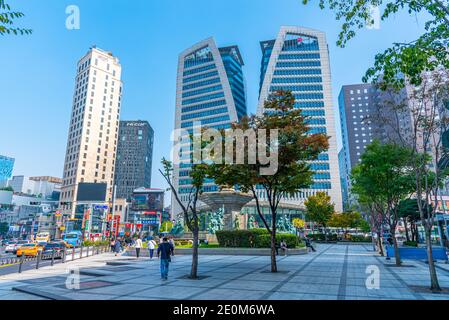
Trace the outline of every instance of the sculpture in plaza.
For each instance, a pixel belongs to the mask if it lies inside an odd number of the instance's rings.
[[[224,224],[223,221],[223,209],[218,209],[217,211],[208,213],[208,221],[207,230],[209,234],[215,234],[216,231],[222,230]]]
[[[180,221],[177,221],[175,225],[172,228],[170,232],[173,235],[182,235],[184,232],[184,228]]]

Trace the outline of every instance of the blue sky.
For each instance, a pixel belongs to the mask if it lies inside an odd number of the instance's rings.
[[[320,11],[316,1],[304,7],[301,0],[129,0],[33,0],[23,1],[9,0],[9,4],[27,14],[19,25],[33,28],[34,32],[32,36],[0,37],[0,154],[17,158],[13,174],[62,176],[62,172],[74,85],[75,67],[78,60],[94,44],[103,49],[111,51],[121,60],[124,86],[121,120],[148,120],[156,132],[153,161],[153,187],[165,187],[164,182],[157,170],[163,156],[170,156],[170,136],[174,123],[177,57],[180,52],[193,44],[213,35],[219,46],[239,45],[246,65],[244,70],[247,84],[248,109],[252,114],[256,111],[261,53],[258,41],[276,38],[280,25],[297,25],[326,31],[329,44],[332,74],[335,117],[338,121],[336,102],[341,85],[359,83],[366,69],[372,64],[375,55],[395,42],[414,40],[423,29],[425,23],[415,17],[403,14],[381,23],[380,30],[362,29],[344,50],[335,46],[340,24],[329,11]],[[81,15],[81,30],[69,30],[65,29],[66,7],[73,4],[79,6]]]

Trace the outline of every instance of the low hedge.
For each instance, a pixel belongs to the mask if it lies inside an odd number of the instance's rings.
[[[348,240],[354,242],[372,242],[372,237],[370,236],[367,237],[359,235],[349,235]]]
[[[254,248],[269,248],[271,245],[271,236],[266,229],[252,229],[246,230],[217,231],[216,234],[218,242],[220,247],[231,247]],[[277,245],[282,241],[280,240],[285,240],[289,248],[294,248],[299,246],[300,242],[299,238],[295,235],[289,234],[277,234],[276,239]]]
[[[307,237],[312,240],[315,241],[325,241],[326,237],[325,238],[325,234],[320,233],[318,234],[308,234]],[[327,236],[327,240],[330,241],[337,241],[337,235],[335,234],[328,234]]]
[[[403,244],[404,246],[417,247],[418,247],[418,242],[414,241],[404,241]]]
[[[82,245],[85,246],[105,246],[110,245],[110,242],[107,240],[101,241],[97,241],[85,240]]]

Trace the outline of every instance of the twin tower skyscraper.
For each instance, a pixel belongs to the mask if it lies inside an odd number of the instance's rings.
[[[332,93],[329,54],[325,34],[320,31],[299,27],[282,27],[276,39],[261,42],[262,56],[260,73],[259,96],[257,111],[259,115],[264,113],[264,102],[272,92],[279,90],[289,90],[295,95],[295,107],[302,109],[304,115],[309,116],[310,133],[323,133],[330,137],[328,151],[321,154],[316,161],[311,162],[311,167],[314,172],[313,185],[282,201],[301,205],[306,198],[322,190],[330,195],[337,211],[341,211],[341,190],[338,161],[338,155]],[[247,114],[246,88],[243,70],[244,62],[237,46],[219,48],[211,37],[187,49],[180,54],[178,63],[175,129],[182,129],[192,134],[194,123],[200,122],[202,126],[215,129],[230,128],[232,123],[237,122]],[[174,184],[182,201],[187,202],[192,185],[189,173],[192,164],[189,156],[181,158],[180,163],[174,166]],[[203,186],[205,192],[218,191],[218,187],[211,180]],[[173,198],[172,206],[174,217],[180,212],[180,208]],[[265,196],[260,193],[262,201]]]

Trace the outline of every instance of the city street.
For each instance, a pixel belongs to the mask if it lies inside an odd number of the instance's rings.
[[[109,253],[61,265],[15,274],[0,276],[0,299],[65,299],[142,300],[173,299],[200,300],[204,299],[221,300],[367,300],[375,299],[404,300],[449,299],[449,292],[434,294],[428,291],[429,279],[427,266],[424,262],[404,260],[404,267],[395,267],[391,261],[387,261],[373,252],[371,245],[350,245],[322,244],[317,246],[317,252],[299,256],[278,256],[278,273],[274,274],[269,272],[270,261],[268,256],[200,256],[199,269],[200,280],[190,280],[185,277],[190,270],[191,256],[175,256],[170,267],[169,279],[165,282],[160,280],[158,259],[149,262],[148,258],[138,260],[127,256],[117,257]],[[68,267],[80,267],[80,290],[70,290],[65,287]],[[437,269],[440,285],[444,288],[449,288],[449,265],[437,262]],[[379,286],[370,281],[373,286],[366,287],[373,268],[379,271]]]

